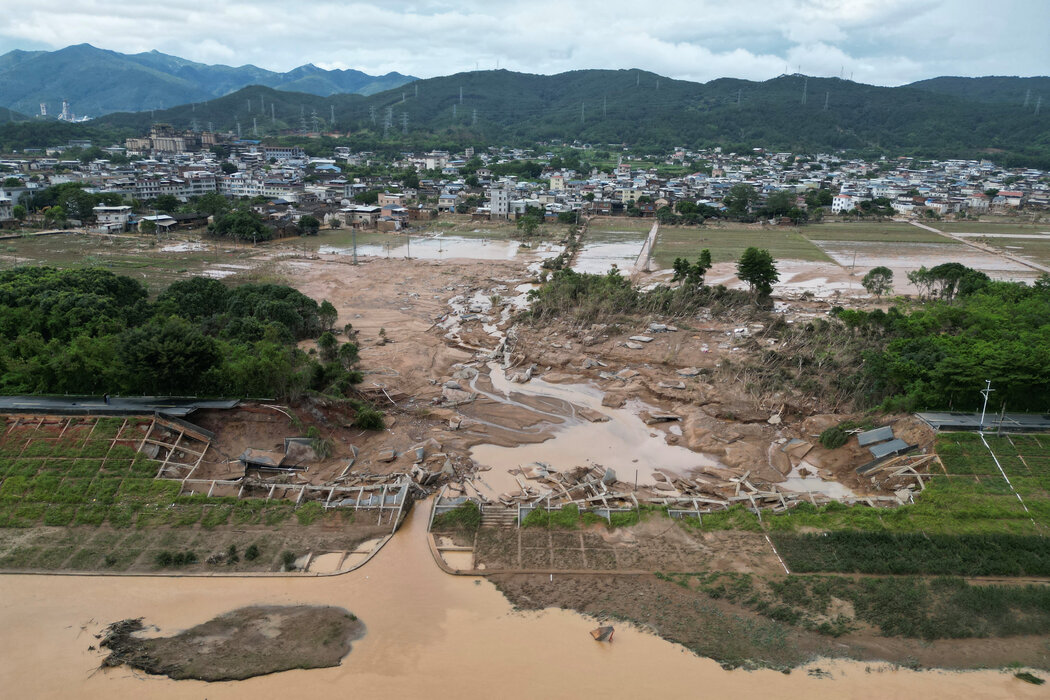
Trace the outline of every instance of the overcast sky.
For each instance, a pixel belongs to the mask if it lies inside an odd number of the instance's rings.
[[[703,81],[726,76],[762,80],[787,72],[846,77],[873,84],[896,85],[939,75],[1050,75],[1050,0],[666,0],[659,2],[608,0],[435,0],[364,2],[329,0],[37,0],[0,0],[0,53],[13,49],[55,49],[80,42],[127,53],[156,50],[201,62],[256,66],[283,71],[309,62],[325,68],[353,68],[377,75],[391,71],[426,77],[497,67],[546,74],[584,68],[641,68],[674,78]]]

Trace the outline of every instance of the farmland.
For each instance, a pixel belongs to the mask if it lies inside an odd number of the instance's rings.
[[[178,567],[204,571],[208,554],[224,553],[224,569],[268,571],[280,566],[283,551],[292,551],[297,556],[311,549],[346,549],[357,534],[351,514],[326,514],[316,502],[295,511],[291,503],[259,499],[211,498],[201,494],[184,495],[179,480],[154,479],[160,465],[135,449],[151,419],[111,418],[71,419],[60,435],[44,422],[12,421],[4,426],[0,447],[0,569],[139,571],[170,567],[172,557],[194,555]],[[247,558],[243,555],[254,545],[256,554]]]
[[[660,227],[653,259],[662,268],[670,268],[675,258],[682,257],[694,260],[704,248],[709,249],[714,263],[736,261],[746,248],[753,246],[768,249],[775,259],[784,259],[823,262],[830,262],[830,258],[797,229],[785,228],[758,228],[746,226],[729,226],[705,227]]]

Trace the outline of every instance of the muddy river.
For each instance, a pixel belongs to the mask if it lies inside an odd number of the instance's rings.
[[[593,622],[569,611],[517,612],[488,581],[445,575],[434,564],[423,537],[430,503],[421,503],[388,545],[366,566],[347,575],[324,578],[193,578],[65,576],[0,576],[0,686],[8,698],[211,698],[330,697],[407,698],[424,697],[491,698],[595,696],[614,697],[664,695],[670,697],[752,695],[757,691],[777,697],[994,697],[1043,697],[1045,692],[998,672],[961,673],[915,672],[840,662],[819,665],[833,671],[833,680],[812,678],[801,670],[794,673],[727,671],[651,634],[619,624],[614,644],[600,644],[589,637]],[[210,684],[153,677],[123,668],[96,671],[101,655],[87,648],[97,642],[92,635],[109,621],[141,616],[167,633],[185,629],[240,606],[301,603],[345,606],[366,622],[367,633],[338,668],[293,671],[236,682]]]

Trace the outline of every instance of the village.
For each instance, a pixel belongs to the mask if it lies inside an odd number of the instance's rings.
[[[1035,168],[999,168],[992,160],[848,159],[832,154],[801,155],[779,152],[723,153],[721,148],[699,151],[680,148],[664,154],[642,155],[620,146],[562,145],[548,150],[499,147],[455,153],[440,151],[386,155],[340,147],[317,157],[309,140],[293,147],[209,132],[180,132],[166,125],[155,125],[146,137],[128,139],[125,145],[100,146],[84,140],[72,140],[66,148],[29,149],[0,158],[0,226],[13,227],[43,214],[14,213],[21,200],[49,186],[75,182],[90,192],[118,196],[124,204],[71,218],[70,224],[114,233],[147,224],[162,230],[201,227],[207,221],[191,202],[210,194],[246,199],[275,226],[291,225],[307,214],[328,225],[394,232],[420,225],[444,213],[468,214],[479,220],[508,220],[533,212],[550,221],[595,215],[659,218],[666,222],[728,216],[748,220],[761,216],[791,224],[828,216],[873,217],[961,218],[1044,209],[1050,202],[1048,174]],[[570,168],[564,162],[591,164],[587,171]],[[762,208],[776,192],[795,196],[774,198],[774,206]],[[158,199],[171,211],[157,208]]]

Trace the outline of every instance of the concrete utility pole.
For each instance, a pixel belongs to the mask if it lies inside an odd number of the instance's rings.
[[[984,403],[982,408],[979,431],[983,433],[985,416],[988,400],[990,393],[994,391],[991,387],[991,383],[990,380],[986,380],[986,388],[980,392],[984,397]]]

